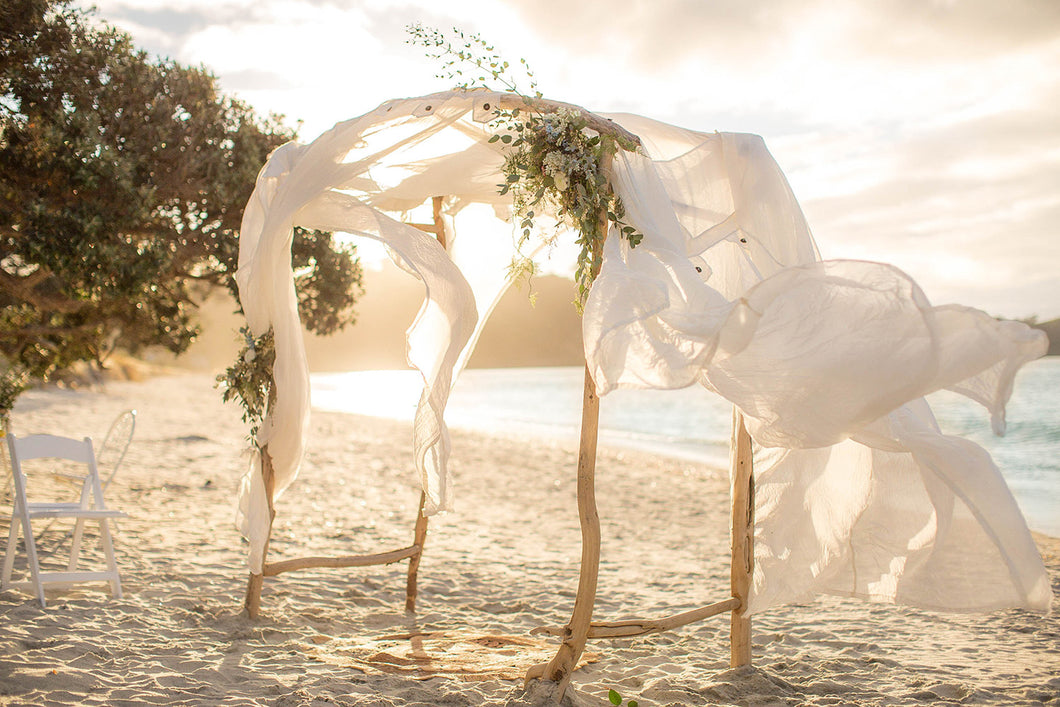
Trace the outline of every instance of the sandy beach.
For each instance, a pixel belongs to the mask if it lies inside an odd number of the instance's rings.
[[[0,592],[0,705],[531,705],[520,678],[530,664],[551,658],[555,639],[530,633],[535,627],[564,625],[572,609],[580,549],[575,493],[575,446],[454,431],[452,465],[457,486],[457,512],[433,519],[420,574],[419,612],[404,613],[406,562],[384,567],[301,571],[266,580],[259,619],[241,615],[246,576],[244,544],[233,524],[235,491],[245,464],[246,430],[235,406],[223,406],[210,376],[195,374],[107,384],[96,391],[34,390],[21,396],[12,419],[15,433],[49,432],[101,440],[111,420],[126,407],[139,410],[136,437],[107,498],[131,516],[118,523],[117,544],[125,596],[112,600],[102,584],[49,591],[47,610],[22,591]],[[943,614],[827,597],[810,604],[781,607],[754,619],[754,668],[728,670],[728,618],[718,617],[665,634],[594,643],[568,694],[573,704],[606,705],[609,688],[646,705],[1060,705],[1060,613]],[[602,450],[597,472],[604,549],[595,617],[602,620],[662,616],[726,598],[728,583],[727,471],[628,451]],[[269,558],[375,552],[409,545],[419,489],[412,469],[409,424],[317,411],[300,478],[280,500]],[[1060,540],[1036,536],[1057,593],[1060,589]],[[67,532],[56,524],[40,544],[58,560]]]

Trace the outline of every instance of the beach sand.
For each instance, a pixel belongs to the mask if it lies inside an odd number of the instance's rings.
[[[43,431],[101,440],[111,420],[126,407],[139,409],[136,435],[122,469],[107,493],[109,504],[129,512],[116,533],[124,596],[113,600],[101,584],[49,591],[47,610],[22,591],[0,592],[0,705],[531,705],[537,692],[524,693],[521,676],[530,664],[551,658],[555,640],[529,633],[537,627],[564,625],[572,609],[580,552],[573,445],[454,431],[452,466],[457,486],[457,512],[433,519],[420,571],[419,610],[414,616],[404,612],[406,562],[384,567],[306,570],[266,579],[259,619],[241,615],[246,575],[244,543],[233,526],[235,490],[245,464],[246,429],[235,406],[224,406],[208,375],[186,375],[108,384],[100,391],[29,391],[18,401],[12,426],[19,435]],[[936,613],[827,597],[811,603],[776,608],[753,620],[754,668],[729,671],[727,616],[639,639],[590,642],[586,664],[573,675],[572,704],[606,705],[609,688],[643,705],[1060,705],[1060,616],[1008,611],[985,615]],[[728,594],[728,490],[725,470],[626,451],[602,450],[597,472],[603,546],[595,619],[663,616],[723,599]],[[409,545],[419,489],[411,465],[409,424],[333,413],[314,413],[307,454],[299,480],[281,498],[269,558],[375,552]],[[1056,592],[1060,590],[1060,541],[1036,535]],[[41,542],[47,553],[59,549],[66,536],[57,524]]]

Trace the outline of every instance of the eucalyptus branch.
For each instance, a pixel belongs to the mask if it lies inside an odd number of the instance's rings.
[[[488,43],[477,33],[466,33],[454,27],[450,36],[437,29],[415,23],[407,26],[406,30],[410,36],[406,43],[422,46],[428,57],[442,61],[442,68],[436,75],[437,79],[457,79],[456,87],[464,89],[490,88],[490,79],[502,85],[504,90],[524,97],[528,94],[520,89],[519,81],[511,74],[511,65],[497,53],[494,46]],[[519,60],[529,85],[529,93],[539,98],[543,96],[538,89],[535,75],[524,58]]]

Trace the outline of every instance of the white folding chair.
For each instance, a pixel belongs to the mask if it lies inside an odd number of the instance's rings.
[[[47,434],[38,434],[20,438],[14,435],[7,435],[14,486],[14,506],[3,565],[1,589],[17,586],[31,586],[41,604],[45,607],[44,585],[102,581],[109,582],[113,597],[121,598],[120,580],[108,521],[127,516],[123,512],[105,508],[102,487],[90,437],[79,440]],[[29,501],[27,491],[28,478],[23,469],[23,462],[34,459],[68,460],[86,467],[80,500],[76,502],[53,502]],[[66,518],[76,520],[67,571],[42,572],[32,526],[32,520]],[[85,521],[97,521],[100,525],[100,540],[106,565],[105,571],[77,571]],[[16,583],[11,581],[20,528],[24,537],[30,580]]]

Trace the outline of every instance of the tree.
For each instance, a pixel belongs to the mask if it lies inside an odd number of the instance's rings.
[[[278,116],[258,117],[247,104],[219,92],[215,78],[206,69],[189,67],[136,50],[127,35],[105,24],[94,24],[89,13],[70,6],[70,0],[7,0],[0,11],[0,353],[11,367],[43,379],[79,360],[101,365],[116,347],[134,353],[157,344],[179,355],[198,334],[193,312],[211,291],[224,286],[233,292],[241,215],[257,173],[271,151],[294,136]],[[314,333],[331,334],[354,321],[353,305],[361,290],[361,270],[353,246],[339,243],[327,232],[298,231],[292,250],[304,323]]]

